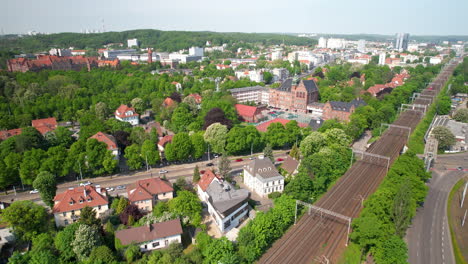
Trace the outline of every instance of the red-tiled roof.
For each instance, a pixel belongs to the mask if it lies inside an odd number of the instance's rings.
[[[135,201],[148,200],[152,199],[153,195],[155,195],[164,193],[173,192],[174,190],[169,182],[158,177],[159,178],[153,178],[141,180],[137,181],[135,189],[133,189],[128,191],[128,199],[133,202]]]
[[[162,146],[160,147],[165,147],[166,144],[170,142],[172,142],[173,136],[174,135],[167,135],[165,136],[159,140],[158,145]]]
[[[85,206],[94,207],[101,205],[108,205],[108,199],[105,194],[105,190],[101,188],[101,193],[97,192],[94,186],[88,185],[90,186],[75,187],[77,188],[69,189],[63,193],[57,194],[54,198],[54,202],[53,213],[57,213],[66,212],[74,210],[79,210],[85,207]],[[90,199],[90,201],[87,200]]]
[[[48,132],[55,130],[57,127],[57,122],[54,116],[49,118],[33,120],[32,121],[32,126],[36,128],[42,135],[46,134]]]
[[[284,119],[280,118],[275,118],[275,119],[262,123],[256,126],[257,130],[261,132],[266,132],[269,125],[273,123],[280,123],[284,125],[291,121],[291,120]],[[298,121],[298,126],[301,127],[307,127],[308,125],[304,123],[299,123]]]
[[[254,117],[257,110],[257,107],[253,106],[244,105],[240,104],[236,104],[235,107],[239,115],[243,117]]]
[[[166,107],[171,106],[175,103],[174,100],[173,100],[169,97],[168,97],[163,101],[163,105]]]
[[[198,93],[194,93],[194,94],[187,95],[194,98],[197,104],[200,104],[202,102],[202,98]]]
[[[113,150],[117,149],[117,144],[115,138],[111,135],[105,134],[101,132],[99,132],[89,138],[93,138],[101,142],[103,142],[107,145],[107,149],[109,150]]]
[[[5,140],[11,137],[21,134],[22,131],[21,128],[17,128],[17,129],[6,130],[0,131],[0,140]]]
[[[115,116],[122,118],[136,116],[140,115],[136,113],[135,109],[126,105],[122,104],[122,106],[121,104],[117,110],[116,109]],[[133,113],[129,115],[126,115],[126,112],[130,112],[129,111]]]
[[[220,179],[220,177],[210,170],[206,170],[199,180],[198,184],[203,191],[207,191],[206,190],[211,183],[215,177],[219,179]]]
[[[173,220],[151,224],[150,226],[146,225],[138,227],[134,227],[127,229],[119,230],[115,232],[115,236],[119,239],[122,245],[128,245],[132,243],[141,243],[163,238],[178,235],[183,233],[179,218]]]

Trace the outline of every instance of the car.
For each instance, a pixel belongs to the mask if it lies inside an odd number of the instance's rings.
[[[126,189],[126,186],[124,185],[120,185],[116,187],[117,190],[121,190]]]
[[[205,172],[205,170],[200,170],[200,172],[199,170],[200,174],[204,174]]]
[[[213,166],[214,164],[210,162],[211,163],[207,163],[206,166],[209,167]]]
[[[168,170],[161,170],[160,169],[159,174],[163,174],[168,173]]]
[[[457,166],[457,170],[462,171],[464,170],[463,167],[459,166],[458,168]]]
[[[279,162],[284,161],[284,159],[282,158],[277,158],[278,163]]]
[[[35,194],[39,192],[37,189],[33,189],[35,190],[31,190],[30,193],[31,194]]]
[[[214,158],[218,158],[219,157],[216,153],[214,156]]]
[[[254,160],[256,158],[254,157],[249,157],[250,160]]]
[[[85,181],[87,182],[82,182],[81,181],[80,186],[85,186],[93,184],[89,181]]]
[[[110,187],[107,187],[106,190],[110,192],[115,190],[113,189],[115,188]]]
[[[242,162],[244,160],[241,158],[239,158],[234,161],[238,162]]]

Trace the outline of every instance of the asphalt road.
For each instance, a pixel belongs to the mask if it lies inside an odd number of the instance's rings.
[[[153,168],[148,171],[142,171],[125,174],[118,174],[110,176],[100,177],[88,179],[84,179],[83,181],[90,180],[94,185],[99,184],[102,188],[111,187],[115,188],[117,186],[122,185],[126,186],[134,183],[138,180],[154,177],[164,176],[158,172],[165,169],[169,172],[164,174],[169,181],[174,182],[179,178],[184,177],[189,182],[191,182],[194,168],[197,164],[200,170],[205,170],[211,168],[216,168],[218,159],[211,159],[211,163],[215,166],[209,167],[205,165],[210,162],[205,160],[197,162],[165,166],[161,168]],[[18,190],[16,194],[11,191],[6,195],[0,195],[0,201],[7,202],[11,202],[12,199],[17,200],[31,200],[43,205],[41,200],[39,194],[30,194],[29,190],[22,192]],[[238,172],[251,161],[247,158],[240,162],[235,161],[238,157],[229,157],[232,161],[231,164],[232,172]],[[63,192],[72,187],[77,187],[81,181],[74,181],[57,185],[57,193]],[[281,157],[285,157],[287,150],[282,151],[275,151],[274,153],[275,159]],[[121,190],[115,190],[109,193],[111,195],[126,193],[126,189]],[[258,154],[254,154],[256,157]]]
[[[439,155],[432,171],[432,177],[427,185],[430,188],[423,207],[419,208],[410,228],[408,230],[406,238],[409,250],[409,262],[412,264],[449,264],[455,263],[446,213],[447,211],[447,202],[448,196],[455,183],[463,176],[468,176],[468,170],[466,170],[468,163],[468,153],[457,154]],[[459,171],[455,169],[459,166],[464,166],[466,171]]]

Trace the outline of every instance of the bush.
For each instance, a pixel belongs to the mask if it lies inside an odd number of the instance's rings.
[[[278,198],[283,194],[279,192],[273,192],[269,194],[268,193],[268,198],[270,199],[274,199]]]

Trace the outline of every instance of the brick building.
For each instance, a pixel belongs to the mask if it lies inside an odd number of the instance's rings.
[[[38,71],[46,69],[53,70],[74,70],[78,71],[85,67],[89,71],[93,68],[98,67],[98,59],[95,57],[73,56],[74,57],[63,57],[47,55],[42,55],[34,59],[21,58],[11,59],[7,61],[7,67],[8,71],[13,72],[18,71],[22,72],[33,71]]]
[[[240,116],[241,120],[245,121],[246,122],[256,123],[263,117],[261,113],[261,109],[257,107],[253,106],[244,105],[240,104],[236,104],[235,107],[239,116]]]
[[[286,109],[298,112],[307,113],[307,105],[313,102],[317,102],[319,93],[318,88],[314,80],[299,80],[295,78],[290,78],[285,81],[282,84],[279,88],[275,89],[271,89],[270,93],[269,102],[270,106],[282,109]]]
[[[325,120],[333,119],[337,119],[343,121],[349,121],[349,116],[354,112],[357,107],[362,106],[367,104],[362,100],[352,100],[354,101],[348,102],[347,102],[330,101],[326,103],[323,110],[323,114],[322,118]]]

